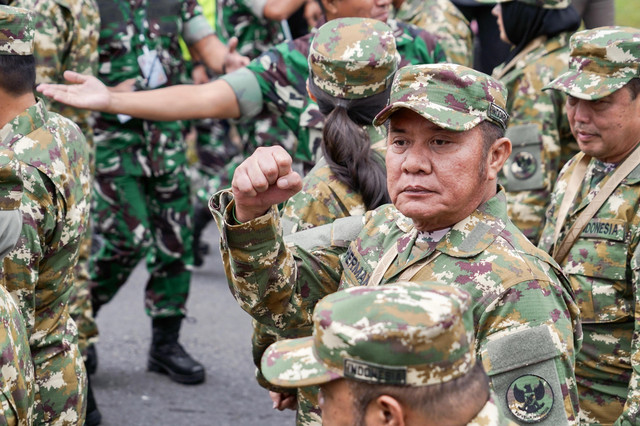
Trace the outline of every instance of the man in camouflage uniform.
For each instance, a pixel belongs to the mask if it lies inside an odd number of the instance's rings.
[[[552,36],[543,35],[533,39],[512,59],[494,69],[493,77],[500,80],[508,89],[507,110],[511,117],[507,134],[513,145],[513,151],[503,170],[501,181],[507,192],[509,218],[534,244],[538,243],[544,222],[544,215],[550,201],[550,196],[560,168],[577,150],[564,109],[565,95],[559,92],[543,92],[542,88],[567,69],[569,57],[568,41],[573,31],[563,31]],[[569,0],[514,0],[524,4],[540,8],[540,14],[545,10],[562,10],[570,6]],[[498,25],[503,29],[500,4],[493,10],[498,16]],[[478,0],[483,3],[505,3],[501,0]],[[579,17],[575,14],[575,29],[579,24]]]
[[[2,356],[0,360],[0,370],[2,374],[0,394],[0,424],[15,426],[27,426],[33,424],[34,402],[34,368],[29,347],[28,335],[22,315],[14,300],[4,286],[0,285],[0,352]],[[0,150],[0,259],[4,258],[15,245],[19,237],[22,223],[22,215],[20,208],[23,191],[23,184],[20,164],[14,157],[13,151],[5,150]]]
[[[79,247],[87,225],[90,185],[89,153],[85,139],[75,124],[59,115],[47,111],[42,101],[36,101],[32,91],[35,81],[35,62],[33,54],[34,20],[30,12],[24,9],[3,6],[0,10],[0,27],[3,31],[0,52],[4,55],[0,72],[0,96],[5,112],[1,117],[0,148],[13,151],[23,170],[24,192],[21,201],[23,220],[20,238],[16,246],[6,257],[3,264],[3,284],[18,302],[25,321],[35,373],[35,399],[34,422],[38,424],[80,424],[84,423],[86,374],[77,343],[77,328],[69,314],[68,303],[74,285],[73,270],[77,261]]]
[[[98,64],[98,44],[100,21],[97,3],[93,0],[14,0],[8,2],[11,6],[24,8],[34,12],[36,33],[34,48],[34,54],[36,61],[36,83],[64,83],[63,73],[67,70],[73,70],[86,75],[96,75]],[[90,298],[88,267],[92,237],[91,226],[87,226],[75,270],[75,282],[70,301],[70,313],[78,328],[78,345],[85,360],[93,348],[88,348],[89,340],[96,341],[98,331],[94,321]],[[91,114],[89,110],[77,109],[55,101],[47,105],[49,110],[60,114],[76,123],[84,135],[90,150],[92,177],[94,166],[93,130],[90,122]],[[91,414],[95,409],[90,385],[87,397],[88,408],[87,425],[95,424],[90,419],[100,414]],[[87,359],[87,370],[90,375],[95,369],[96,362],[94,356]]]
[[[270,346],[262,360],[262,369],[266,377],[277,386],[292,387],[320,385],[324,426],[365,424],[365,419],[385,419],[391,424],[431,426],[450,424],[481,426],[495,426],[512,424],[496,405],[496,395],[490,391],[488,379],[474,352],[474,325],[469,294],[452,286],[403,282],[379,287],[357,287],[335,292],[317,303],[313,316],[313,336],[281,341]]]
[[[571,39],[571,55],[568,71],[554,80],[548,87],[568,94],[566,108],[572,130],[581,150],[561,171],[552,196],[552,200],[539,246],[555,256],[571,283],[580,309],[584,333],[583,350],[577,354],[575,372],[579,390],[582,424],[599,424],[634,425],[640,422],[640,312],[639,306],[640,224],[640,166],[636,168],[640,127],[640,29],[621,27],[605,27],[576,33]],[[560,250],[563,241],[584,210],[593,204],[597,212],[580,220],[584,225],[571,232],[573,244],[569,250]],[[623,166],[633,168],[620,183],[613,174]],[[598,192],[607,197],[602,204],[593,201]],[[623,163],[630,156],[631,163]]]
[[[395,9],[395,19],[415,25],[428,31],[435,35],[446,54],[448,62],[464,65],[469,67],[473,67],[473,33],[469,22],[458,8],[449,0],[395,0],[393,4]]]
[[[390,119],[386,159],[389,194],[393,203],[367,213],[356,228],[342,221],[283,237],[276,205],[300,190],[300,176],[291,169],[291,160],[280,147],[263,148],[246,160],[236,171],[231,190],[218,193],[209,202],[221,232],[221,250],[231,290],[242,308],[263,324],[285,329],[309,327],[315,302],[338,289],[408,280],[443,281],[470,292],[477,341],[476,352],[490,377],[500,405],[512,420],[553,424],[576,424],[578,414],[577,393],[573,371],[574,355],[582,343],[578,312],[568,284],[551,258],[533,246],[507,218],[505,194],[495,181],[512,145],[502,135],[509,117],[504,110],[506,91],[498,81],[466,67],[448,64],[402,67],[395,76],[389,105],[376,117],[374,124],[381,125]],[[526,385],[539,389],[534,400],[520,404],[513,391]]]
[[[95,310],[110,300],[125,282],[138,262],[145,257],[150,274],[145,293],[145,308],[152,321],[153,332],[148,369],[168,374],[172,380],[187,384],[203,382],[205,375],[203,366],[188,355],[178,343],[180,325],[186,313],[185,306],[190,284],[192,257],[192,211],[187,167],[184,123],[177,121],[158,122],[142,120],[114,114],[99,114],[94,128],[96,147],[96,172],[93,217],[96,229],[103,243],[91,260],[92,302]],[[142,90],[181,83],[185,72],[178,41],[181,36],[209,67],[217,72],[237,66],[240,55],[230,53],[213,33],[196,0],[128,1],[98,0],[101,22],[99,45],[99,78],[123,91]]]

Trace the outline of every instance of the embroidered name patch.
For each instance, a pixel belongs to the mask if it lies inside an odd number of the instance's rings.
[[[350,378],[371,383],[397,385],[406,385],[407,367],[395,367],[381,366],[376,364],[368,363],[351,359],[344,359],[344,369],[343,373],[345,378]]]
[[[589,221],[582,232],[581,237],[586,238],[593,238],[606,239],[616,241],[624,241],[625,238],[627,225],[623,221],[615,219],[600,219],[596,218]]]
[[[543,420],[550,414],[554,401],[554,396],[550,384],[544,379],[536,375],[528,374],[519,377],[512,382],[507,392],[506,401],[510,411],[516,418],[525,423],[535,423]]]
[[[344,258],[343,262],[345,266],[354,276],[357,281],[362,284],[366,284],[369,280],[370,276],[370,272],[365,269],[362,265],[359,260],[353,252],[351,248],[349,248]]]

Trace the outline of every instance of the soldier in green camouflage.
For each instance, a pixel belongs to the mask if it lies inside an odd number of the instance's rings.
[[[505,0],[478,0],[484,3],[498,3],[492,11],[497,18],[502,40],[514,47],[503,64],[494,69],[493,77],[501,80],[508,90],[507,109],[511,117],[507,134],[513,145],[513,151],[503,170],[501,181],[507,192],[509,217],[534,244],[538,242],[544,221],[544,215],[550,201],[550,195],[562,165],[578,151],[571,133],[564,109],[565,95],[559,92],[543,92],[542,88],[567,69],[569,57],[569,37],[580,26],[580,19],[568,0]],[[522,31],[524,21],[529,23],[526,31]]]
[[[32,14],[24,9],[1,6],[0,11],[0,51],[2,58],[0,73],[0,100],[5,107],[1,116],[0,148],[12,151],[23,172],[24,190],[21,200],[22,222],[21,235],[16,246],[3,260],[2,283],[17,301],[25,321],[32,359],[35,369],[35,387],[34,424],[83,425],[85,414],[86,373],[77,343],[77,328],[69,313],[69,298],[74,285],[73,271],[77,261],[79,247],[86,228],[89,211],[90,173],[88,148],[84,137],[76,125],[60,115],[47,111],[42,101],[36,101],[32,91],[35,83],[35,61],[33,54],[34,20]]]
[[[435,35],[446,54],[448,62],[464,65],[469,67],[473,67],[473,33],[469,22],[458,8],[449,0],[395,0],[393,4],[395,9],[395,19],[412,24],[431,32]]]
[[[510,152],[510,141],[502,136],[509,116],[504,110],[507,91],[498,81],[466,67],[447,64],[402,67],[396,74],[388,105],[373,121],[378,126],[390,120],[386,155],[387,183],[392,204],[368,212],[357,226],[343,226],[343,220],[283,237],[276,205],[299,191],[302,179],[291,168],[291,159],[279,146],[258,150],[236,170],[231,190],[218,193],[209,202],[221,232],[221,251],[231,290],[241,307],[262,324],[285,329],[309,327],[315,302],[340,288],[385,284],[406,280],[444,281],[471,293],[476,340],[476,353],[490,377],[501,407],[513,421],[537,421],[546,424],[576,424],[579,409],[573,369],[575,353],[582,342],[577,308],[568,283],[553,260],[530,243],[507,218],[504,190],[497,185],[498,174]],[[538,390],[532,400],[513,390],[527,387]]]
[[[572,130],[582,152],[569,161],[561,171],[553,193],[539,247],[554,255],[571,282],[580,310],[584,334],[583,349],[577,354],[575,371],[579,389],[582,425],[632,425],[640,423],[640,291],[638,287],[640,258],[640,170],[636,157],[625,163],[625,159],[637,155],[640,123],[640,29],[625,27],[604,27],[577,33],[570,39],[571,55],[568,70],[546,87],[564,92],[567,96],[566,110]],[[563,242],[582,214],[593,203],[596,212],[580,219],[582,225],[571,232],[570,244]],[[612,175],[625,164],[632,171],[621,175],[621,182]],[[604,203],[593,201],[597,193],[604,197]]]
[[[2,374],[0,389],[0,403],[2,407],[0,411],[0,424],[15,426],[27,426],[33,424],[34,402],[34,368],[29,347],[28,335],[21,312],[8,291],[0,285],[0,350],[0,370]],[[22,215],[20,208],[23,191],[23,182],[20,164],[15,158],[13,152],[0,149],[0,259],[4,258],[15,245],[19,237],[22,223]]]
[[[270,346],[262,360],[262,369],[268,380],[279,386],[288,387],[320,385],[323,426],[372,424],[374,419],[386,419],[387,424],[433,426],[445,424],[484,426],[513,425],[496,405],[496,395],[490,391],[488,379],[474,353],[474,324],[469,294],[454,287],[432,283],[397,282],[391,286],[349,288],[329,295],[317,303],[313,316],[313,336],[281,341]]]

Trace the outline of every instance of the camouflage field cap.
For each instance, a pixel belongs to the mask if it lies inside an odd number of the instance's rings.
[[[569,62],[569,70],[547,85],[543,90],[554,89],[562,91],[576,98],[588,100],[595,100],[608,96],[626,85],[632,78],[640,77],[640,30],[635,28],[614,26],[596,28],[575,33],[570,40],[571,52]]]
[[[262,373],[266,379],[277,386],[294,387],[322,384],[338,378],[345,378],[377,384],[412,386],[422,386],[450,381],[467,373],[475,365],[473,317],[469,309],[470,295],[462,290],[433,283],[426,284],[404,282],[391,285],[350,288],[327,296],[318,303],[313,314],[313,336],[276,342],[267,349],[261,361]]]
[[[443,128],[455,131],[465,131],[471,129],[484,120],[491,121],[506,130],[509,115],[505,111],[507,91],[501,82],[483,73],[464,66],[452,64],[434,64],[430,65],[414,65],[401,68],[396,74],[391,90],[389,104],[374,119],[374,125],[381,125],[396,111],[401,108],[407,108],[419,114],[426,119]]]
[[[316,86],[331,96],[348,99],[367,97],[383,92],[391,83],[398,66],[399,56],[396,49],[395,38],[391,29],[379,20],[360,18],[342,18],[329,21],[318,29],[310,47],[309,60],[310,77]]]
[[[33,46],[35,30],[34,17],[32,13],[26,9],[0,5],[0,55],[29,55],[33,54]]]
[[[539,7],[545,9],[562,9],[566,8],[570,6],[571,2],[570,0],[477,0],[478,3],[492,4],[499,3],[503,3],[512,1],[516,1],[533,6]]]

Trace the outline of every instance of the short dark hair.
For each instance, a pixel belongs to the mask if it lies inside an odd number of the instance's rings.
[[[9,94],[18,96],[34,91],[36,78],[35,63],[35,57],[32,55],[0,55],[0,89]]]
[[[489,380],[480,363],[476,363],[472,369],[466,374],[448,382],[425,386],[410,386],[378,385],[352,380],[347,381],[354,397],[354,406],[356,417],[361,422],[356,422],[357,425],[363,424],[363,417],[369,404],[378,397],[384,395],[389,395],[413,410],[422,412],[428,415],[436,424],[451,417],[452,413],[458,412],[460,401],[464,401],[469,404],[474,402],[481,407],[486,403],[489,393]]]
[[[639,93],[640,95],[640,78],[635,77],[637,78],[632,78],[626,85],[630,92],[632,101],[633,100],[635,100],[638,95]]]

